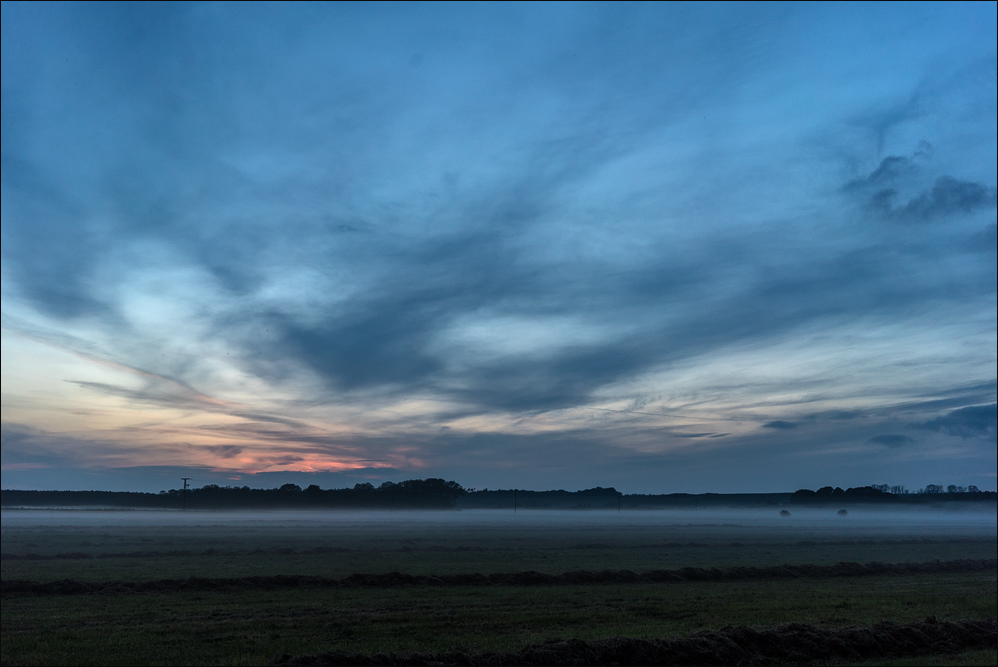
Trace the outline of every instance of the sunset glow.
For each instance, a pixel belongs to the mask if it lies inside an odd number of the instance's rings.
[[[790,4],[274,5],[218,4],[3,4],[2,441],[4,488],[170,488],[182,474],[203,483],[352,485],[360,481],[440,477],[479,487],[583,488],[602,484],[633,492],[789,490],[834,485],[956,483],[995,488],[998,372],[996,309],[996,17],[994,4]]]

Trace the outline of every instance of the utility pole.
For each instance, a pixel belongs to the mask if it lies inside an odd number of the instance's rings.
[[[188,486],[188,482],[193,478],[183,477],[182,504],[182,509],[186,511],[186,498]]]

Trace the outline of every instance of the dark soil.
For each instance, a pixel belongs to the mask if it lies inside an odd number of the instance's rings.
[[[578,640],[554,640],[541,644],[528,645],[518,652],[374,654],[368,655],[341,651],[301,656],[282,655],[273,664],[290,665],[739,665],[804,664],[838,658],[853,662],[946,653],[995,647],[998,643],[998,621],[994,618],[978,621],[938,622],[931,616],[923,622],[906,625],[882,623],[871,626],[828,630],[802,624],[789,624],[761,631],[742,626],[728,626],[716,631],[707,631],[679,639],[654,639],[612,638],[589,642]]]
[[[395,572],[383,574],[354,574],[342,579],[300,575],[256,576],[232,578],[210,578],[166,579],[131,582],[83,582],[75,580],[63,580],[43,583],[34,581],[10,580],[0,582],[0,598],[30,595],[67,595],[97,593],[153,593],[206,590],[216,591],[253,590],[330,587],[390,587],[412,585],[437,586],[474,586],[505,585],[524,586],[547,585],[653,583],[844,577],[872,575],[901,575],[995,570],[998,566],[997,559],[979,559],[890,564],[878,563],[840,563],[830,566],[808,565],[784,565],[768,567],[696,568],[689,567],[676,570],[657,570],[639,573],[627,570],[577,571],[554,575],[533,571],[490,574],[412,575]]]

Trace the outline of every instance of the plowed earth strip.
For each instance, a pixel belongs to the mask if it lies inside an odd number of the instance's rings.
[[[303,575],[255,576],[230,578],[197,578],[136,581],[83,582],[75,580],[45,582],[10,580],[0,582],[0,597],[52,595],[155,593],[189,591],[271,590],[300,588],[430,586],[522,586],[662,583],[692,581],[724,581],[902,575],[998,570],[998,559],[967,560],[888,564],[873,562],[865,564],[841,563],[829,566],[813,565],[784,565],[768,567],[696,568],[690,567],[677,570],[657,570],[639,573],[627,570],[575,571],[554,575],[532,571],[490,574],[411,575],[395,572],[380,574],[353,574],[342,579]]]
[[[555,641],[527,646],[518,652],[374,654],[368,655],[338,651],[322,654],[279,657],[273,662],[284,665],[736,665],[804,664],[838,658],[851,662],[946,653],[995,647],[998,642],[998,623],[995,618],[977,621],[937,622],[931,618],[924,622],[905,625],[881,623],[868,627],[854,627],[832,630],[801,624],[784,625],[770,630],[757,631],[743,626],[731,626],[678,639],[656,639],[612,638],[588,642],[579,640]]]

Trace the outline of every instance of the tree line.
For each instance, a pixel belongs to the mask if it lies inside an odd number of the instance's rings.
[[[825,486],[817,490],[800,489],[791,496],[791,502],[801,504],[814,504],[848,502],[875,503],[935,503],[949,501],[967,501],[998,500],[996,492],[982,491],[974,485],[966,486],[948,485],[945,489],[942,485],[930,484],[914,492],[910,492],[906,487],[898,485],[892,486],[883,484],[849,488],[844,490],[840,487]]]
[[[294,483],[271,489],[214,485],[149,493],[140,492],[0,490],[0,504],[6,507],[91,507],[163,509],[400,509],[620,509],[704,509],[716,507],[755,507],[778,506],[789,502],[797,504],[849,503],[934,503],[950,501],[996,501],[998,494],[975,487],[929,485],[912,493],[902,486],[874,485],[844,489],[828,486],[816,490],[800,489],[794,493],[744,494],[624,494],[613,488],[598,487],[576,491],[534,491],[519,489],[466,489],[456,482],[435,478],[380,483],[358,483],[351,488],[323,489],[313,484],[303,489]]]
[[[2,490],[0,504],[7,506],[91,506],[178,509],[268,509],[293,508],[384,509],[447,509],[453,507],[455,499],[467,493],[458,483],[437,478],[407,480],[402,482],[386,482],[376,487],[369,483],[360,483],[351,488],[324,490],[314,484],[303,489],[294,483],[271,489],[210,485],[188,489],[173,489],[156,493],[92,491],[36,491]]]

